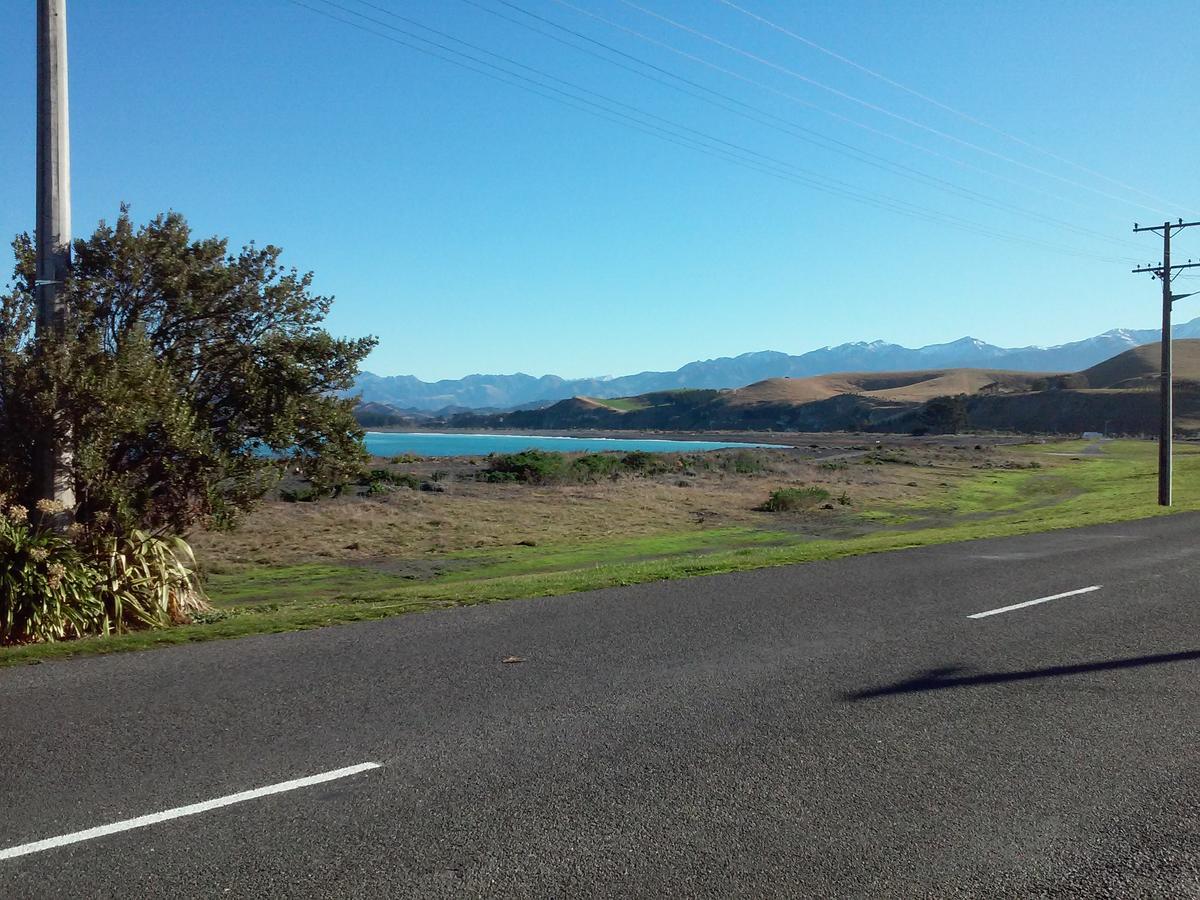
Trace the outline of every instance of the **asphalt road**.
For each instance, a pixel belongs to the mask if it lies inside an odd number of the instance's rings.
[[[419,615],[375,623],[0,670],[0,850],[366,762],[379,769],[0,861],[0,895],[5,897],[304,896],[420,897],[895,896],[1200,897],[1200,516],[1176,517]],[[1100,589],[980,618],[973,614],[1095,585]]]

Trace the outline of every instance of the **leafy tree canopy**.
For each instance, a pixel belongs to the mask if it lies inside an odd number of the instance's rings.
[[[359,469],[365,457],[361,431],[351,413],[354,402],[333,394],[350,386],[360,362],[375,345],[374,338],[338,339],[321,328],[333,298],[311,293],[311,276],[281,266],[279,248],[250,245],[230,254],[225,238],[194,239],[184,217],[172,211],[138,227],[124,206],[114,226],[102,222],[90,237],[73,242],[73,270],[63,290],[69,312],[66,341],[35,338],[34,247],[28,234],[15,238],[15,281],[0,299],[0,491],[30,498],[34,435],[53,417],[74,447],[77,515],[82,522],[109,519],[121,528],[183,533],[197,523],[226,525],[264,493],[283,459],[322,488],[333,488]]]

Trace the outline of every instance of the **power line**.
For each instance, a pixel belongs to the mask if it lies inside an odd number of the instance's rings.
[[[1161,226],[1140,226],[1135,222],[1133,232],[1159,232],[1163,238],[1163,257],[1158,266],[1139,267],[1131,270],[1135,273],[1149,273],[1160,280],[1162,291],[1162,326],[1160,350],[1160,415],[1158,487],[1158,504],[1169,507],[1172,503],[1173,431],[1173,393],[1172,314],[1174,301],[1191,294],[1175,295],[1172,290],[1172,282],[1179,272],[1200,267],[1200,262],[1189,262],[1171,265],[1172,235],[1187,228],[1200,226],[1200,222],[1184,222],[1179,218],[1176,223],[1168,221]]]
[[[1063,203],[1082,204],[1080,199],[1057,194],[1016,180],[1000,173],[981,167],[826,108],[801,97],[718,64],[619,22],[615,21],[565,0],[552,1],[578,14],[585,16],[698,64],[854,127],[930,156],[943,160],[959,168],[963,168]]]
[[[1033,143],[968,113],[964,112],[834,51],[769,19],[738,5],[730,0],[714,0],[728,7],[824,54],[969,122],[1087,174],[1162,204],[1177,205],[1119,180],[1112,178]]]
[[[667,141],[780,179],[879,208],[1007,241],[1076,256],[1115,262],[1125,258],[1097,255],[1077,248],[1041,241],[1001,231],[955,216],[928,209],[887,195],[872,195],[835,180],[809,174],[787,163],[674,123],[618,101],[623,106],[718,142],[733,149],[717,147],[640,120],[590,100],[542,83],[442,44],[401,29],[329,0],[318,0],[335,9],[444,51],[440,53],[376,31],[357,22],[342,18],[298,0],[287,0],[292,4],[384,39],[533,93]],[[416,22],[419,27],[499,59],[606,100],[610,99],[490,51]],[[448,53],[471,61],[465,64],[443,54]],[[747,152],[761,158],[746,158],[738,152]],[[480,64],[503,75],[479,69]],[[410,23],[415,21],[391,14]]]
[[[646,15],[660,20],[678,29],[804,82],[853,103],[965,147],[1044,176],[1115,201],[1132,205],[1158,213],[1162,210],[1073,180],[958,137],[819,81],[773,61],[736,46],[629,0],[618,0],[623,4]]]
[[[735,151],[755,158],[759,164],[766,163],[793,170],[815,179],[825,178],[831,183],[846,188],[855,189],[851,185],[801,168],[787,162],[744,146],[673,121],[640,108],[589,89],[475,44],[471,43],[365,0],[357,0],[360,4],[454,42],[575,90],[662,123],[672,128],[695,135],[699,138],[729,148],[723,152]],[[491,64],[391,25],[371,18],[330,0],[317,0],[383,27],[438,47],[448,52],[454,53],[492,67]],[[550,90],[558,90],[542,84]],[[592,101],[582,100],[589,105]]]
[[[639,131],[738,165],[836,196],[928,221],[935,222],[997,239],[1109,262],[1133,260],[1127,257],[1102,256],[1064,245],[1032,239],[1023,235],[1004,232],[960,217],[930,209],[886,195],[864,193],[855,186],[805,170],[785,162],[666,119],[574,84],[406,17],[364,0],[357,2],[447,39],[590,95],[618,105],[725,146],[714,147],[699,140],[639,120],[628,115],[523,76],[376,19],[329,0],[318,1],[372,23],[423,42],[575,101],[565,104],[586,112],[600,111],[600,117],[612,121],[614,115]],[[737,153],[745,153],[757,158],[747,159]],[[579,102],[595,109],[579,107]],[[533,90],[541,96],[548,96],[540,91]]]
[[[500,82],[571,108],[689,149],[693,149],[733,161],[741,158],[720,156],[718,151],[699,142],[683,138],[635,119],[522,76],[426,39],[414,36],[418,40],[444,49],[448,52],[476,62],[496,71],[489,71],[387,34],[382,34],[357,22],[343,18],[299,0],[285,0],[296,6],[388,41]],[[361,14],[328,0],[316,0],[353,15]],[[399,31],[384,23],[380,23],[367,17],[367,21],[375,22],[383,27]]]
[[[666,124],[670,127],[696,135],[704,140],[725,146],[715,148],[720,154],[743,153],[756,159],[748,160],[739,157],[736,161],[786,170],[786,177],[803,184],[839,196],[877,205],[896,212],[906,212],[928,220],[957,225],[981,234],[1030,245],[1053,249],[1076,255],[1094,256],[1084,251],[1051,242],[1039,242],[1021,235],[1002,231],[951,214],[939,212],[884,194],[863,193],[857,186],[814,172],[743,146],[678,123],[570,82],[432,27],[367,0],[354,0],[362,5],[456,43],[554,81],[560,84]],[[376,24],[424,41],[428,40],[369,17],[328,0],[318,0]],[[911,170],[922,177],[943,183],[960,192],[977,194],[916,170]],[[1133,261],[1131,257],[1093,256],[1104,261]],[[1055,223],[1086,234],[1089,230],[1051,219]],[[1091,236],[1096,236],[1106,240],[1114,240],[1111,236],[1098,232],[1090,232]],[[1031,216],[1050,219],[1037,212],[1021,210]],[[436,46],[457,54],[461,53],[434,42]],[[511,8],[520,9],[514,4],[499,0]],[[690,142],[697,139],[675,134]],[[993,205],[997,204],[982,195],[977,195]],[[615,113],[623,118],[629,118],[624,113]],[[479,6],[471,0],[465,0],[472,5]],[[769,173],[780,177],[779,171]],[[657,131],[660,126],[649,126]],[[593,101],[583,100],[589,104]]]
[[[476,0],[460,0],[465,4],[651,81],[747,119],[865,164],[923,183],[993,208],[1020,214],[1084,235],[1124,247],[1132,246],[1131,242],[1097,230],[1091,229],[986,195],[815,131],[724,93],[720,92],[542,16],[507,0],[494,1],[563,32],[695,88],[702,93],[683,87],[571,42],[486,6]]]

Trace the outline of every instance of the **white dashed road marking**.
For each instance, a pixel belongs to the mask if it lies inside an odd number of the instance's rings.
[[[971,619],[979,619],[1024,608],[1054,600],[1092,592],[1100,590],[1102,586],[1096,585],[1044,597],[982,612],[966,616]]]
[[[291,791],[342,778],[380,767],[378,763],[368,762],[352,766],[237,793],[214,799],[96,827],[64,835],[53,837],[0,850],[0,860],[8,859],[53,849],[62,846],[148,826],[178,818],[189,816],[275,794]]]

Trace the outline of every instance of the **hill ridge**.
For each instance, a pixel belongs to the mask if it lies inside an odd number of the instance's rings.
[[[685,387],[709,389],[739,388],[771,377],[802,377],[860,371],[893,371],[935,368],[997,368],[1026,372],[1079,372],[1121,352],[1159,339],[1158,330],[1112,329],[1089,339],[1046,347],[1003,348],[969,336],[951,342],[910,348],[880,340],[825,346],[796,356],[769,349],[690,362],[673,371],[645,371],[630,375],[569,379],[554,375],[535,376],[519,372],[507,375],[472,374],[461,378],[426,382],[410,375],[382,376],[364,371],[345,395],[359,394],[364,402],[375,402],[426,413],[451,407],[500,410],[526,406],[544,406],[572,396],[611,398]],[[1175,338],[1200,338],[1200,317],[1174,327]]]
[[[678,389],[617,398],[571,397],[545,408],[484,415],[469,413],[451,417],[449,424],[461,427],[555,429],[592,428],[653,430],[906,431],[954,431],[975,428],[1053,433],[1102,430],[1107,422],[1114,430],[1135,433],[1152,431],[1157,414],[1158,344],[1151,344],[1129,350],[1080,372],[1064,374],[967,367],[886,372],[847,372],[804,378],[770,378],[736,389]],[[1176,341],[1176,401],[1181,429],[1200,429],[1200,340],[1188,339]]]

